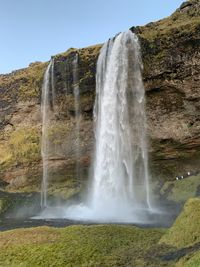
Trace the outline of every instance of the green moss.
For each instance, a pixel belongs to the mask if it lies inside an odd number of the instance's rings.
[[[77,51],[77,49],[75,48],[70,48],[64,52],[60,53],[55,55],[54,58],[56,60],[60,58],[61,57],[67,57],[68,56],[73,52]]]
[[[81,110],[88,111],[88,110],[92,110],[94,103],[95,95],[94,91],[92,92],[88,92],[82,95],[80,99],[80,104]]]
[[[62,145],[62,144],[68,133],[71,129],[71,123],[68,121],[56,121],[52,123],[53,124],[49,126],[48,132],[48,136],[50,140],[50,144],[51,143],[55,145]]]
[[[177,11],[171,16],[154,23],[150,26],[147,26],[141,27],[142,32],[140,36],[150,41],[150,42],[160,37],[170,38],[170,36],[175,35],[184,34],[188,32],[191,32],[196,31],[200,23],[200,15],[199,10],[195,10],[193,9],[190,11],[194,13],[192,14],[191,14],[184,12]]]
[[[18,93],[19,95],[19,99],[24,100],[28,100],[34,98],[38,98],[40,94],[41,87],[45,69],[46,67],[46,63],[40,63],[38,64],[34,64],[30,66],[27,70],[27,73],[24,73],[23,76],[27,75],[26,76],[26,81],[21,83]]]
[[[29,67],[11,73],[6,75],[0,76],[0,86],[3,88],[9,88],[9,92],[16,96],[18,100],[24,100],[22,101],[30,100],[34,98],[38,98],[40,95],[41,86],[42,86],[43,77],[47,64],[47,63],[36,62],[29,65]],[[9,94],[8,95],[4,94],[3,96],[4,100],[6,100],[10,101],[9,98]]]
[[[177,41],[181,47],[184,43],[184,48],[189,51],[184,53],[188,53],[194,48],[192,48],[195,43],[198,43],[199,30],[200,22],[200,17],[199,6],[197,7],[193,6],[186,11],[186,10],[183,11],[178,9],[175,13],[168,17],[164,19],[140,27],[136,27],[137,33],[141,40],[142,45],[141,46],[143,58],[144,68],[144,72],[143,70],[144,77],[150,77],[152,73],[160,74],[160,72],[164,64],[166,70],[166,63],[167,65],[167,71],[169,67],[170,69],[169,62],[171,62],[172,51],[175,51],[177,48]],[[163,76],[167,76],[172,80],[177,74],[173,72],[171,73],[162,73]],[[190,46],[187,42],[189,35],[190,37]]]
[[[46,243],[46,242],[58,240],[60,236],[60,231],[54,228],[50,228],[45,226],[42,227],[25,229],[15,230],[8,230],[10,231],[0,233],[1,238],[0,239],[0,246],[1,248],[5,246],[6,247],[16,245],[26,245],[34,243],[35,244]]]
[[[195,244],[196,243],[200,242],[200,200],[199,198],[196,198],[188,200],[184,207],[183,211],[178,217],[173,225],[161,239],[159,244],[163,243],[180,248],[191,246]]]
[[[86,92],[80,95],[80,101],[79,103],[81,111],[91,111],[93,109],[94,101],[95,96],[94,91],[92,92]],[[65,101],[66,105],[68,110],[75,113],[75,109],[74,96],[72,95],[67,95]]]
[[[54,56],[54,59],[58,60],[57,59],[70,56],[71,53],[77,52],[82,60],[85,61],[89,59],[93,56],[98,54],[100,49],[103,46],[100,44],[96,44],[98,45],[94,45],[87,47],[79,49],[75,48],[70,48],[66,51],[62,53],[60,53]]]
[[[40,160],[40,133],[38,129],[34,127],[23,127],[25,128],[20,128],[12,132],[8,137],[8,141],[4,143],[1,143],[0,146],[3,152],[0,157],[0,160],[1,168],[4,168],[12,166],[14,164],[25,164],[34,162]]]
[[[11,152],[8,147],[7,142],[4,142],[0,143],[0,152],[1,150],[0,157],[0,170],[4,168],[3,167],[7,166],[12,160],[12,156]]]
[[[15,162],[24,163],[29,162],[36,161],[40,159],[40,151],[39,142],[40,138],[38,129],[33,127],[28,127],[30,128],[20,128],[20,129],[13,132],[10,137],[9,143],[9,147]]]
[[[102,44],[95,44],[97,45],[93,45],[85,48],[80,49],[79,52],[80,56],[83,61],[85,61],[91,57],[94,56],[98,55],[99,52],[102,46]]]
[[[168,194],[167,199],[170,200],[177,202],[183,203],[184,202],[188,199],[196,196],[196,192],[199,185],[200,187],[200,176],[192,176],[184,179],[172,181],[169,181],[165,183],[161,190],[161,194],[165,194],[166,190],[167,192],[169,188],[171,188],[170,192]]]
[[[5,232],[0,234],[0,264],[5,267],[8,266],[48,266],[65,267],[69,266],[73,267],[90,266],[129,266],[140,267],[145,266],[145,252],[154,244],[158,241],[163,232],[162,230],[141,229],[129,226],[103,225],[98,226],[73,226],[61,229],[43,227],[28,229],[29,230],[23,229]]]
[[[192,254],[188,255],[182,259],[177,263],[175,267],[199,267],[200,265],[200,251],[198,251]]]
[[[70,179],[68,177],[66,180],[66,176],[65,176],[63,181],[53,182],[49,184],[48,193],[48,194],[58,198],[67,199],[79,193],[80,193],[81,190],[83,186],[83,181],[81,180],[79,184],[76,179],[74,177]],[[60,179],[60,177],[59,173],[57,176],[59,176],[58,179]],[[56,178],[54,174],[54,178],[56,181]]]
[[[12,204],[10,199],[7,197],[2,198],[1,196],[0,201],[0,215],[6,211],[11,205]]]

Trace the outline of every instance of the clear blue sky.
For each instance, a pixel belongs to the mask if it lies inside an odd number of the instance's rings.
[[[50,56],[66,50],[71,47],[79,48],[106,41],[110,37],[121,31],[126,30],[132,26],[141,25],[163,18],[169,15],[179,7],[183,0],[90,0],[0,0],[0,32],[1,36],[0,47],[0,73],[6,73],[19,68],[25,67],[30,63],[36,61],[45,61],[49,60]]]

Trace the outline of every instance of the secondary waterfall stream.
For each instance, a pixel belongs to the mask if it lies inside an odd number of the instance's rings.
[[[54,77],[54,59],[52,59],[49,64],[44,75],[43,83],[42,88],[42,103],[41,107],[42,115],[42,140],[41,151],[43,167],[42,187],[41,192],[41,207],[45,209],[48,205],[47,198],[48,182],[49,174],[48,162],[49,158],[50,144],[49,135],[48,133],[50,124],[51,112],[53,105],[54,107],[55,98]]]
[[[75,148],[76,166],[76,177],[79,181],[81,175],[80,159],[80,124],[81,118],[80,99],[79,80],[78,66],[78,62],[79,56],[78,58],[78,53],[76,53],[74,59],[72,63],[73,71],[73,87],[74,97],[75,115],[75,135],[76,139]]]

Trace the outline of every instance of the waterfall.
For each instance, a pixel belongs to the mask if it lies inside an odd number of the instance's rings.
[[[77,179],[80,179],[81,174],[80,167],[80,124],[81,118],[80,99],[79,81],[78,64],[78,59],[79,61],[78,53],[76,53],[74,59],[72,63],[73,77],[73,89],[74,97],[75,115],[75,148],[76,166],[76,173]]]
[[[41,150],[43,169],[42,185],[41,194],[41,207],[44,208],[48,206],[47,199],[48,182],[49,174],[49,169],[48,164],[50,149],[50,144],[49,135],[48,131],[50,126],[51,111],[54,105],[55,99],[54,77],[54,60],[52,59],[49,64],[45,72],[43,81],[42,90],[42,99],[41,103],[42,119],[42,141]]]
[[[55,107],[55,101],[56,97],[55,92],[55,88],[54,73],[54,58],[52,58],[51,61],[51,82],[52,96],[52,107]]]
[[[130,31],[118,34],[119,35],[105,43],[101,50],[97,63],[96,86],[96,98],[94,111],[95,131],[96,145],[95,150],[93,186],[90,199],[92,208],[103,214],[107,211],[112,216],[120,216],[120,212],[124,213],[128,209],[150,209],[151,204],[150,201],[147,147],[146,134],[145,95],[141,73],[142,65],[140,53],[140,48],[137,36]]]
[[[95,144],[92,180],[92,184],[89,189],[89,195],[87,202],[68,207],[64,216],[73,219],[90,220],[112,222],[138,222],[143,223],[149,221],[149,214],[152,214],[149,182],[146,128],[145,95],[145,90],[143,85],[141,72],[142,68],[142,64],[140,52],[140,47],[137,36],[129,30],[120,34],[103,45],[97,62],[96,83],[96,98],[94,108]]]
[[[140,52],[140,47],[138,39],[136,35],[130,31],[119,34],[104,44],[100,52],[97,64],[96,79],[96,98],[94,108],[94,121],[95,143],[92,171],[91,183],[88,188],[87,201],[77,204],[69,204],[58,208],[58,213],[52,212],[42,214],[47,218],[53,218],[58,217],[80,220],[87,220],[109,222],[128,222],[147,223],[152,221],[152,215],[155,210],[152,206],[152,198],[150,192],[148,166],[148,156],[146,130],[145,91],[143,84],[141,71],[143,67]],[[80,137],[80,115],[79,98],[78,75],[78,54],[76,54],[73,63],[73,71],[76,125],[77,157],[79,157]],[[44,113],[48,113],[48,108],[45,108],[49,101],[44,99],[48,98],[49,76],[49,66],[45,74],[43,90]],[[43,145],[44,170],[44,188],[47,188],[48,169],[46,170],[45,160],[48,147],[48,138]],[[47,197],[44,189],[44,200]],[[46,125],[44,117],[43,128]],[[45,138],[45,130],[43,134]],[[47,171],[47,178],[45,175]]]

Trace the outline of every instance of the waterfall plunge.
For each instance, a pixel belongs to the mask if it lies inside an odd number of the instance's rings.
[[[97,65],[96,88],[96,100],[94,114],[96,125],[95,131],[96,141],[96,149],[94,167],[94,175],[93,190],[91,200],[94,207],[103,211],[106,207],[117,210],[121,207],[123,211],[129,206],[136,208],[150,208],[149,189],[148,164],[146,137],[145,95],[141,74],[141,66],[140,49],[137,37],[130,31],[120,34],[113,40],[109,40],[103,47],[100,54]],[[141,183],[140,189],[139,196],[137,184]]]
[[[96,99],[94,109],[95,137],[96,140],[92,180],[86,202],[66,207],[61,207],[53,211],[46,212],[39,218],[66,218],[80,220],[88,220],[106,222],[126,222],[145,223],[149,222],[149,215],[152,211],[150,195],[148,168],[148,162],[146,132],[145,95],[141,73],[142,65],[140,53],[140,48],[137,36],[130,31],[118,34],[119,35],[105,43],[101,50],[97,63],[96,86]]]
[[[88,198],[87,205],[82,204],[68,208],[66,212],[67,217],[79,219],[88,219],[100,221],[115,222],[141,222],[147,220],[148,214],[151,210],[150,190],[149,185],[148,162],[146,134],[145,93],[141,73],[142,65],[140,53],[140,48],[137,36],[130,31],[118,34],[115,38],[109,40],[102,48],[97,62],[96,85],[96,98],[94,110],[95,134],[96,141],[92,184]]]

